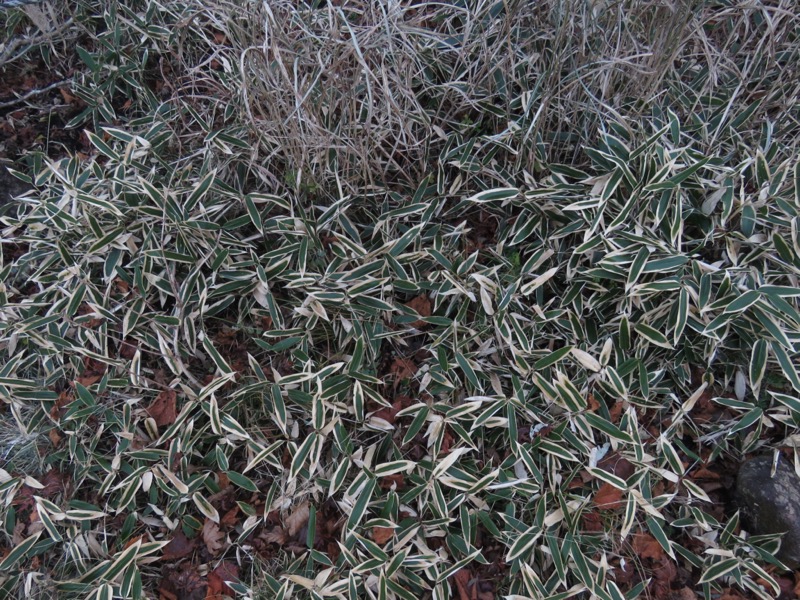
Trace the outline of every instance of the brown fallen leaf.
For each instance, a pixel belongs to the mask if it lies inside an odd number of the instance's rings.
[[[209,553],[215,557],[225,546],[225,534],[220,531],[219,525],[210,519],[206,518],[203,526],[202,533],[203,540]]]
[[[653,579],[651,586],[654,591],[654,595],[657,600],[671,600],[672,592],[672,585],[677,577],[677,569],[674,563],[670,559],[661,560],[657,567],[653,567]]]
[[[97,374],[91,374],[87,375],[85,374],[80,376],[76,380],[76,382],[87,388],[96,383],[103,377]]]
[[[585,531],[590,532],[598,532],[603,531],[604,527],[603,526],[602,518],[597,510],[584,512],[581,516],[581,522]]]
[[[381,489],[388,490],[396,489],[399,490],[403,489],[404,485],[404,476],[401,472],[396,474],[392,474],[381,478],[379,484]]]
[[[165,598],[183,600],[204,600],[206,596],[208,586],[206,580],[197,572],[197,565],[185,561],[178,569],[173,566],[165,566],[162,571],[163,575],[162,579],[159,585],[158,592]]]
[[[472,593],[470,593],[470,585],[471,575],[469,570],[462,568],[454,574],[452,576],[453,581],[455,582],[459,600],[477,600],[477,589],[472,585]]]
[[[92,318],[82,320],[80,325],[85,328],[94,329],[100,326],[104,321],[104,319],[93,316],[97,314],[90,305],[84,302],[78,308],[77,315],[83,317],[91,315]]]
[[[54,448],[58,448],[63,438],[57,431],[54,427],[48,432],[48,436]]]
[[[694,591],[691,587],[684,587],[679,590],[672,592],[672,596],[671,600],[696,600],[697,596]]]
[[[162,552],[162,559],[169,561],[176,560],[187,556],[193,552],[196,542],[196,538],[189,540],[179,527],[174,536],[164,548]]]
[[[660,544],[651,535],[642,532],[634,535],[632,546],[635,552],[640,558],[649,558],[655,561],[660,561],[665,555],[664,551]]]
[[[127,541],[124,545],[123,549],[127,549],[132,546],[138,542],[142,539],[141,535],[133,537],[132,537],[127,540]]]
[[[177,415],[177,408],[176,404],[177,394],[173,389],[168,389],[162,391],[146,409],[148,413],[155,421],[158,427],[162,427],[170,425],[175,422]]]
[[[235,592],[226,584],[229,582],[236,582],[239,578],[239,570],[237,565],[228,561],[223,561],[207,575],[208,586],[206,600],[221,600],[226,596],[233,596]]]
[[[223,515],[220,521],[221,526],[229,527],[233,527],[237,523],[238,519],[239,505],[235,505]]]
[[[615,510],[623,507],[625,503],[622,499],[623,491],[608,483],[603,483],[594,496],[593,501],[596,506],[602,510]]]
[[[624,409],[624,402],[619,400],[611,406],[609,410],[611,422],[615,424],[619,424],[620,419]]]
[[[399,357],[396,357],[389,369],[393,379],[393,385],[396,389],[402,380],[411,378],[417,372],[418,367],[412,360]]]
[[[406,408],[413,405],[417,400],[405,395],[397,395],[391,406],[385,406],[372,414],[372,417],[382,419],[393,425],[396,419],[397,413]]]
[[[705,466],[702,465],[690,473],[690,477],[694,480],[720,480],[720,474],[712,471]]]
[[[615,451],[606,455],[603,459],[598,462],[597,466],[601,469],[623,479],[627,479],[635,473],[635,467],[628,460]]]
[[[287,543],[289,539],[283,527],[279,526],[275,526],[268,531],[264,531],[258,536],[266,542],[275,544],[282,546]]]
[[[44,487],[36,490],[36,495],[47,499],[51,499],[58,494],[64,491],[70,479],[56,469],[50,469],[40,480]]]
[[[59,395],[49,413],[52,419],[57,422],[61,419],[66,412],[68,406],[74,399],[73,394],[71,390],[64,390]]]
[[[404,305],[412,309],[422,317],[429,317],[432,313],[432,304],[428,296],[423,294],[414,298]],[[417,329],[421,329],[428,325],[425,321],[420,320],[416,320],[409,325]]]
[[[387,527],[372,527],[372,536],[374,540],[378,545],[382,546],[393,537],[394,533],[393,528]]]
[[[308,522],[310,513],[310,506],[308,501],[305,501],[296,507],[285,520],[285,528],[290,537],[296,537]]]
[[[132,360],[135,356],[138,346],[138,341],[134,339],[125,338],[120,344],[119,349],[119,354],[121,358],[128,360]]]

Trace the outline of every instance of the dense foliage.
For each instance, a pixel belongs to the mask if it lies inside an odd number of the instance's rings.
[[[667,598],[684,588],[706,595],[730,588],[768,599],[779,592],[775,537],[747,536],[719,478],[746,455],[775,448],[794,458],[800,412],[798,272],[800,268],[798,127],[798,20],[788,2],[679,2],[654,8],[635,2],[457,2],[442,4],[347,2],[140,2],[123,5],[82,1],[37,16],[68,25],[49,35],[28,11],[2,13],[7,49],[0,67],[13,74],[31,64],[74,75],[59,99],[72,109],[67,127],[86,132],[73,148],[33,147],[16,157],[15,173],[33,188],[0,218],[0,395],[4,464],[0,489],[5,593],[107,598],[240,594],[269,598],[568,598]],[[27,115],[45,109],[28,98]]]

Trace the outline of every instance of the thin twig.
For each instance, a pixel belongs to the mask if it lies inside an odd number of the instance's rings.
[[[66,79],[51,84],[43,88],[36,88],[31,90],[25,94],[15,99],[4,102],[0,102],[0,109],[8,108],[24,102],[33,97],[43,94],[70,83],[72,80]]]

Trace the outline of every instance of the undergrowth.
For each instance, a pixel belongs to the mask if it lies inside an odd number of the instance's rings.
[[[790,2],[472,2],[107,2],[82,1],[0,12],[5,44],[0,67],[15,77],[33,65],[71,76],[59,97],[84,146],[66,149],[36,144],[18,155],[14,173],[33,188],[0,218],[0,337],[2,577],[7,596],[48,588],[59,598],[206,597],[206,593],[272,598],[633,598],[691,588],[707,597],[731,586],[764,599],[778,593],[776,538],[748,536],[724,493],[701,477],[756,452],[779,450],[795,458],[800,407],[797,357],[800,181],[798,158],[798,19]],[[53,96],[37,93],[4,110],[8,119],[45,112]]]

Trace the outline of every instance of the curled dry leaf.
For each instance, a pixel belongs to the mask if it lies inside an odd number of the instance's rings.
[[[641,558],[649,558],[659,562],[665,555],[664,551],[660,544],[650,535],[646,533],[637,533],[633,539],[633,548],[636,554]]]
[[[423,294],[414,298],[405,305],[418,313],[421,317],[429,317],[432,313],[432,304],[428,296]],[[427,325],[426,321],[418,320],[411,323],[410,326],[420,330]]]
[[[399,490],[403,489],[404,485],[404,475],[401,473],[396,473],[381,478],[379,484],[381,489],[388,490],[396,489]]]
[[[177,409],[176,405],[177,395],[175,391],[171,389],[161,391],[156,398],[147,408],[148,415],[153,418],[158,426],[162,427],[170,425],[175,422],[177,415]]]
[[[393,528],[387,527],[372,527],[372,535],[375,542],[379,545],[383,545],[393,537],[394,533]]]
[[[281,546],[288,542],[289,539],[283,527],[279,526],[274,526],[271,530],[262,532],[259,537],[268,543],[276,544]]]
[[[239,519],[238,517],[239,509],[238,505],[235,505],[223,515],[220,521],[221,526],[229,527],[233,527],[237,523]]]
[[[307,500],[296,507],[286,519],[285,522],[285,528],[290,537],[295,537],[308,522],[310,513],[310,506]]]
[[[206,518],[202,531],[203,540],[209,553],[215,556],[226,546],[224,533],[220,531],[219,525],[210,519]]]

